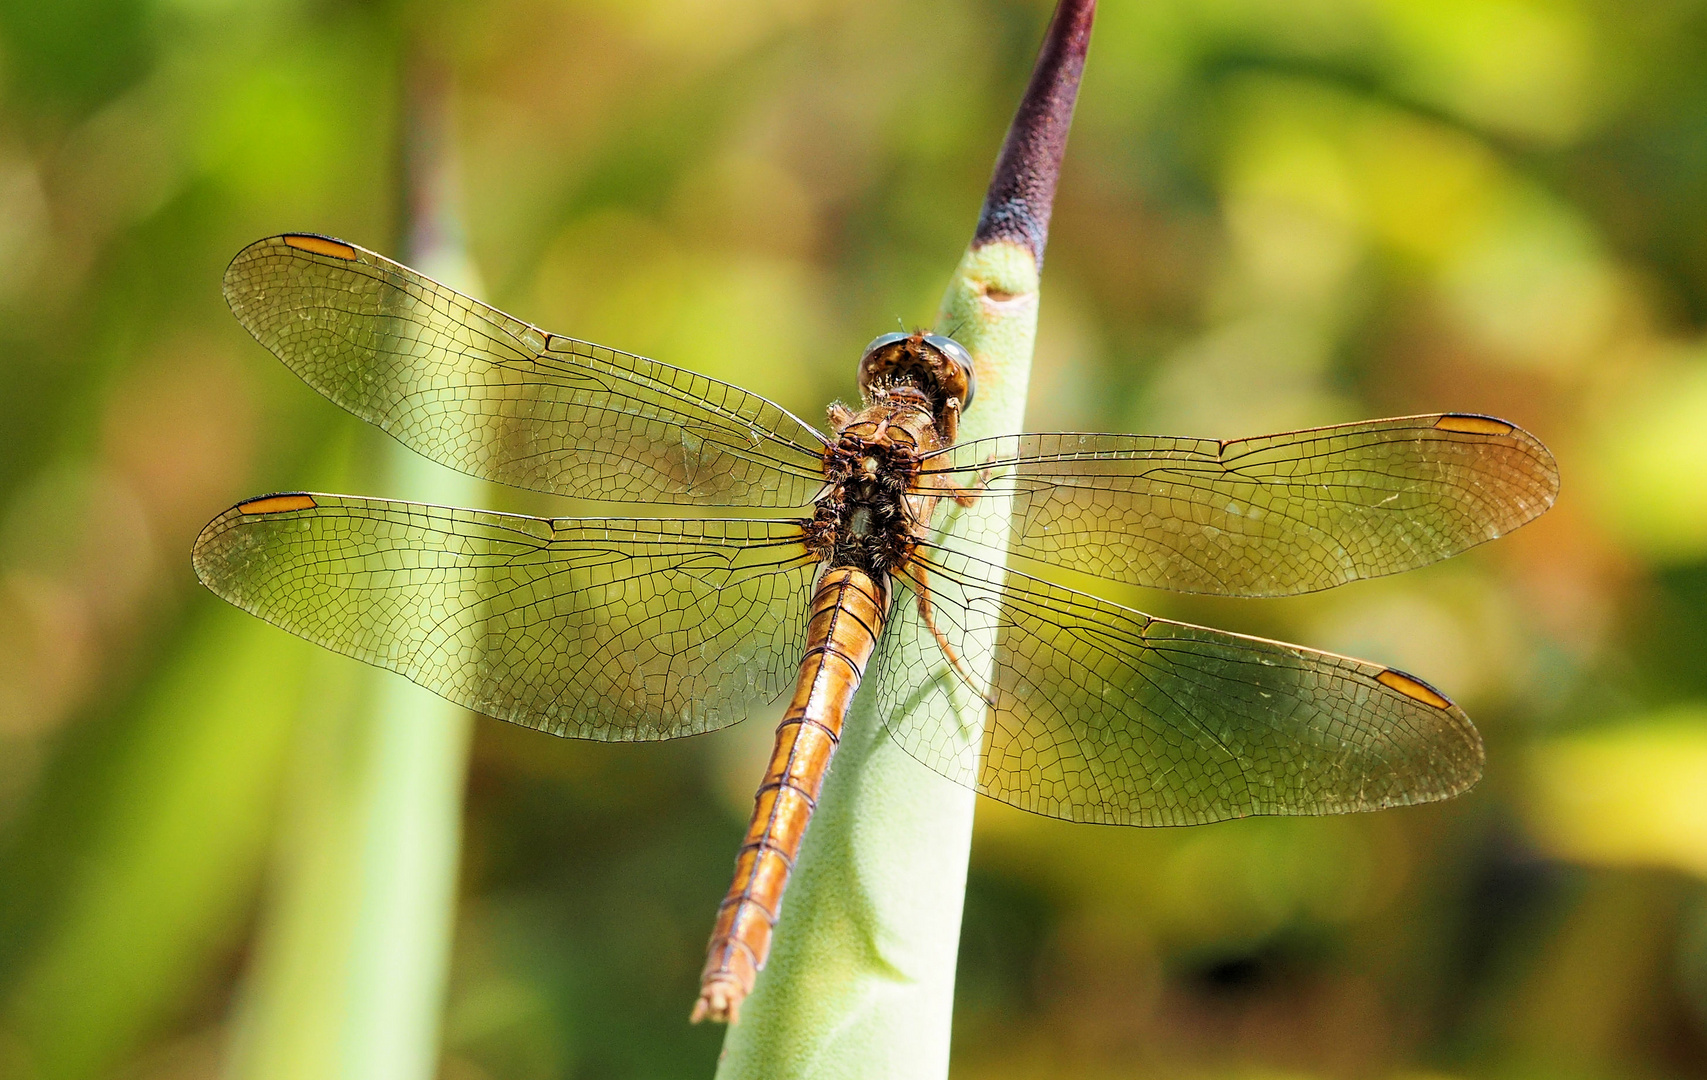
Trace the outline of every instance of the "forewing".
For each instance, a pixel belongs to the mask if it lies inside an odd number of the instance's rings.
[[[203,583],[229,602],[308,640],[398,673],[469,709],[563,736],[612,741],[658,740],[713,730],[741,720],[749,700],[773,697],[791,682],[801,655],[814,562],[801,543],[798,521],[628,519],[543,519],[374,499],[295,493],[250,500],[213,519],[195,543],[194,566]]]
[[[937,548],[922,553],[936,624],[978,681],[993,670],[993,680],[969,687],[937,646],[918,611],[916,584],[903,583],[883,637],[879,665],[879,711],[894,738],[913,756],[947,777],[1024,810],[1074,821],[1154,826],[1192,824],[1253,815],[1310,815],[1359,811],[1444,799],[1468,789],[1482,774],[1481,738],[1462,710],[1416,678],[1375,664],[1294,646],[1159,619],[1010,571],[1005,589],[993,584],[993,567]]]
[[[224,294],[240,322],[295,373],[336,403],[436,462],[501,483],[560,494],[629,502],[785,507],[806,505],[822,485],[823,437],[774,403],[733,386],[651,360],[541,331],[365,249],[321,237],[289,234],[253,243],[235,258],[225,274]]]
[[[960,539],[988,557],[1008,546],[1014,555],[1120,582],[1192,592],[1242,596],[1273,596],[1313,591],[1424,566],[1511,531],[1547,510],[1558,493],[1557,464],[1543,445],[1527,432],[1501,420],[1465,414],[1441,414],[1335,426],[1232,441],[1121,435],[1027,434],[963,443],[924,460],[921,484],[948,484],[1012,504],[1012,530]]]

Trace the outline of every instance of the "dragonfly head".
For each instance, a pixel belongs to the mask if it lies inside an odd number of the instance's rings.
[[[862,396],[870,404],[878,391],[894,388],[909,388],[921,393],[928,399],[932,411],[939,419],[951,400],[957,401],[962,412],[971,406],[975,389],[974,364],[965,346],[944,335],[916,333],[891,333],[879,336],[866,347],[859,364],[858,379]]]

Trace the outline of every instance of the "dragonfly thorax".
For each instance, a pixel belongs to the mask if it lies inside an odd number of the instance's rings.
[[[809,542],[830,567],[854,566],[879,579],[903,563],[913,544],[914,514],[907,501],[917,472],[920,450],[935,449],[934,423],[920,407],[878,406],[843,416],[841,438],[825,454],[825,474],[828,486],[816,505],[816,515],[808,530]]]

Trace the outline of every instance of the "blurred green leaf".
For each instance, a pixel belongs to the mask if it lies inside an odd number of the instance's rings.
[[[1543,849],[1556,857],[1597,865],[1666,867],[1707,878],[1707,704],[1688,704],[1647,716],[1630,718],[1616,726],[1538,742],[1528,751],[1526,780],[1530,788],[1529,823]]]
[[[273,815],[278,778],[311,649],[233,610],[210,607],[138,711],[136,737],[109,790],[91,808],[93,840],[71,887],[6,1007],[3,1022],[24,1043],[36,1073],[45,1080],[66,1080],[103,1075],[187,1003],[224,951],[232,948],[257,882]]]
[[[27,0],[8,0],[0,6],[0,40],[4,45],[11,91],[57,111],[79,112],[94,107],[138,78],[146,68],[152,46],[149,4],[142,0],[57,0],[48,4]]]

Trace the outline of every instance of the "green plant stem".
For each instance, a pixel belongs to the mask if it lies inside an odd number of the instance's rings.
[[[878,1077],[894,1080],[940,1080],[948,1072],[954,983],[975,793],[933,774],[888,738],[889,726],[938,725],[911,712],[942,707],[943,695],[920,695],[888,716],[877,716],[874,694],[862,693],[853,706],[787,894],[767,967],[728,1036],[717,1074],[720,1080],[777,1080]],[[960,427],[963,441],[1021,430],[1037,322],[1040,274],[1053,198],[1089,37],[1094,0],[1060,0],[1026,93],[1003,145],[974,237],[946,289],[936,324],[970,349],[977,366],[978,394]],[[978,504],[949,520],[1005,544],[1007,521],[995,505]],[[980,712],[955,683],[961,735],[969,752],[981,745]],[[939,657],[901,656],[903,667],[914,668]],[[966,654],[994,656],[993,641]]]
[[[975,794],[932,773],[888,738],[868,693],[856,700],[788,892],[770,960],[738,1024],[730,1028],[718,1074],[720,1080],[860,1077],[939,1078],[947,1075],[955,971]],[[968,439],[1018,428],[1023,412],[1038,302],[1036,261],[1023,245],[999,242],[968,250],[945,295],[939,325],[959,325],[959,338],[978,359],[978,399],[963,428]]]
[[[428,1080],[437,1073],[439,1034],[454,918],[463,793],[472,714],[395,675],[326,656],[320,664],[332,682],[349,680],[347,692],[321,695],[322,715],[311,718],[302,749],[284,853],[282,896],[264,931],[260,956],[232,1073],[247,1080],[323,1077],[329,1080]],[[449,130],[449,100],[443,76],[419,63],[412,67],[404,101],[403,176],[405,258],[424,272],[466,292],[479,292],[459,230]],[[477,502],[480,482],[438,466],[386,439],[382,453],[381,483],[427,501],[460,506]]]

